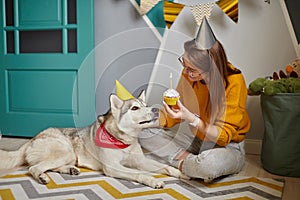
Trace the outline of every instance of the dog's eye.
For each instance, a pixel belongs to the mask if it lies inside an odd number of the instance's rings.
[[[140,107],[134,106],[130,109],[133,110],[138,110],[139,108]]]

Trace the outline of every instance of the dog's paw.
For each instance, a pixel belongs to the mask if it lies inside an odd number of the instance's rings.
[[[79,169],[76,167],[71,167],[69,170],[70,175],[79,175],[80,173],[80,169]]]
[[[169,166],[168,166],[166,170],[168,175],[178,178],[183,179],[189,180],[191,178],[182,173],[179,169]]]
[[[50,180],[48,176],[44,173],[40,174],[42,175],[39,175],[38,179],[39,183],[44,184],[46,184],[50,182]]]
[[[138,182],[142,183],[143,184],[147,185],[155,189],[159,189],[164,188],[165,185],[164,182],[153,177],[148,175],[140,175],[140,178]]]
[[[155,189],[160,189],[164,188],[165,185],[163,181],[158,181],[160,180],[153,179],[151,182],[150,187],[154,188]]]
[[[182,174],[180,170],[171,166],[167,166],[165,169],[167,173],[167,175],[174,176],[172,177],[180,178]]]

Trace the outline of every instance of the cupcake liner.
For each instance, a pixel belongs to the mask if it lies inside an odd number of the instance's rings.
[[[164,96],[164,100],[168,105],[172,106],[176,105],[178,100],[179,100],[180,97],[179,96],[177,97],[168,97]]]

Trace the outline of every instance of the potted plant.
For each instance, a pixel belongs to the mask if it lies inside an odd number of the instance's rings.
[[[292,77],[288,76],[280,78],[274,80],[274,74],[272,78],[258,78],[249,84],[248,91],[249,95],[260,95],[260,101],[264,123],[264,133],[261,156],[261,161],[264,169],[272,173],[285,176],[291,176],[300,177],[300,97],[300,78]]]

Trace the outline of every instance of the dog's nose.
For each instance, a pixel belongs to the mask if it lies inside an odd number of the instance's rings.
[[[154,112],[159,112],[159,109],[157,108],[152,108],[151,111]]]

